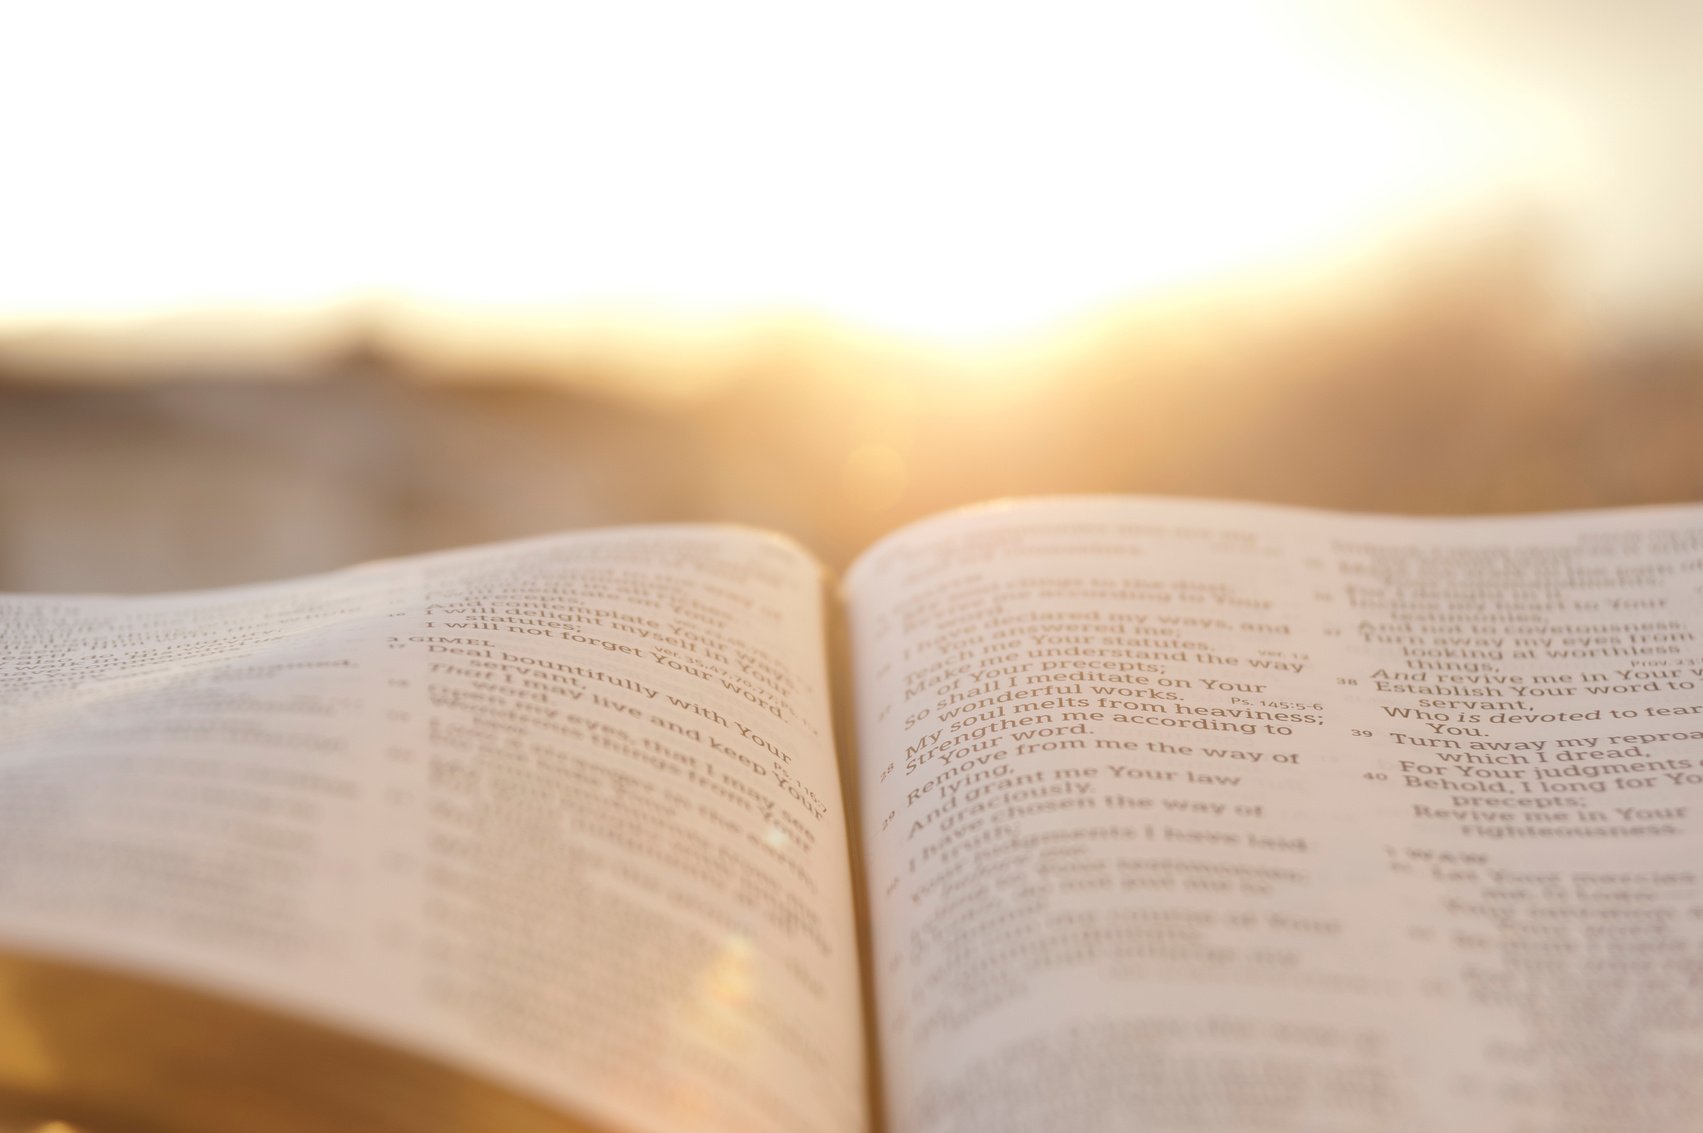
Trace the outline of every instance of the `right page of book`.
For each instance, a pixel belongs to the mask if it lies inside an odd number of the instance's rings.
[[[856,563],[844,583],[853,649],[879,1032],[893,1133],[1017,1130],[1696,1131],[1703,1109],[1703,848],[1697,814],[1703,784],[1703,508],[1658,508],[1520,518],[1400,519],[1203,502],[1089,498],[1001,504],[933,519],[889,537]]]

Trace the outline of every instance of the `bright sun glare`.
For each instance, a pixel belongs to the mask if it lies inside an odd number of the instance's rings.
[[[1343,22],[1357,6],[1232,0],[1140,5],[638,3],[503,5],[175,3],[26,6],[11,14],[0,87],[10,167],[0,192],[0,320],[252,304],[295,304],[374,296],[473,306],[597,304],[711,314],[805,309],[884,329],[953,339],[1034,325],[1142,291],[1306,252],[1481,191],[1496,176],[1485,125],[1415,78],[1418,69]]]

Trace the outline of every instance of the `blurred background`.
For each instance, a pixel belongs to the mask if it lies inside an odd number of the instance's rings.
[[[951,505],[1012,493],[1103,491],[1203,495],[1418,513],[1507,511],[1703,499],[1703,5],[1689,0],[1196,0],[1189,3],[358,3],[154,3],[12,5],[0,27],[0,589],[140,591],[244,582],[445,546],[622,522],[728,519],[792,532],[837,567],[893,525]]]

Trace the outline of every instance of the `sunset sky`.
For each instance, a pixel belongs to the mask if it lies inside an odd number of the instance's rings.
[[[997,6],[958,3],[481,5],[303,3],[267,8],[169,0],[149,5],[33,4],[4,16],[8,61],[0,76],[7,173],[0,186],[0,325],[190,309],[398,300],[429,306],[660,311],[690,317],[796,308],[875,328],[954,341],[1031,328],[1103,305],[1245,270],[1312,270],[1439,227],[1532,223],[1552,234],[1583,302],[1634,307],[1697,277],[1699,239],[1677,232],[1700,173],[1671,143],[1694,83],[1686,43],[1703,25],[1685,5],[1648,4],[1636,27],[1603,28],[1573,5],[1352,3],[1347,0],[1205,0],[1193,4]]]

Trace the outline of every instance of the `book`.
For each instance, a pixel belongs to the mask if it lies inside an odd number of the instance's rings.
[[[1667,1131],[1703,1129],[1703,899],[1697,799],[1703,785],[1703,506],[1513,517],[1424,520],[1203,501],[1082,496],[997,503],[933,517],[884,537],[836,579],[785,537],[719,525],[609,529],[378,563],[297,581],[152,597],[6,596],[0,610],[0,1114],[112,1130],[533,1130],[955,1133],[968,1130]]]

